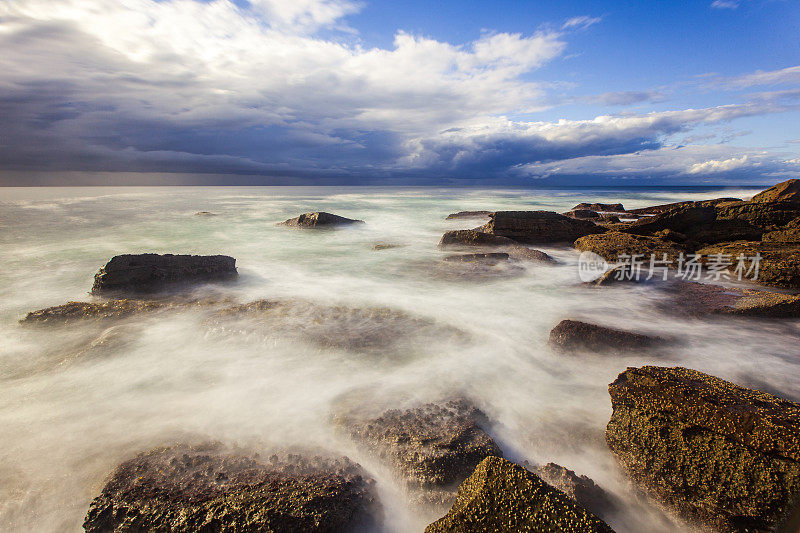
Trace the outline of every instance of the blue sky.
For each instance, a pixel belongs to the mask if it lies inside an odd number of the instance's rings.
[[[206,183],[535,186],[564,185],[710,185],[767,184],[800,175],[800,4],[791,0],[626,1],[622,2],[453,1],[257,0],[1,0],[0,15],[0,184]]]

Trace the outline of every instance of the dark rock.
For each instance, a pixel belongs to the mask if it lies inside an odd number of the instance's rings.
[[[791,179],[778,184],[755,195],[750,201],[756,203],[782,201],[788,201],[796,203],[800,203],[800,179]]]
[[[664,309],[675,314],[698,317],[709,315],[733,315],[763,318],[800,318],[800,296],[773,292],[736,288],[686,281],[677,281],[664,287],[665,293],[670,297],[664,304]]]
[[[601,222],[616,223],[620,223],[620,219],[618,215],[610,214],[603,214],[599,217]]]
[[[507,261],[509,258],[509,253],[494,252],[496,253],[482,253],[460,254],[456,254],[445,256],[442,260],[450,262],[477,262],[494,263],[503,261]]]
[[[550,332],[549,343],[551,347],[561,352],[587,351],[604,353],[616,353],[621,354],[655,348],[666,344],[666,339],[601,326],[573,320],[563,320]]]
[[[598,286],[606,286],[624,283],[637,283],[645,280],[646,276],[642,271],[639,272],[639,276],[637,278],[635,269],[630,266],[632,265],[621,265],[609,269],[598,278],[594,280],[586,282],[586,284]]]
[[[495,235],[474,229],[468,230],[454,230],[445,232],[439,244],[440,248],[459,245],[466,246],[507,246],[519,244],[517,242],[507,238]]]
[[[371,479],[367,479],[360,467],[343,458],[335,461],[317,457],[307,458],[292,454],[283,461],[275,456],[264,462],[258,456],[227,451],[216,445],[190,446],[178,445],[141,454],[119,466],[98,497],[92,501],[84,523],[86,533],[118,531],[186,532],[203,531],[248,531],[317,532],[359,531],[376,523],[380,513]]]
[[[208,211],[199,211],[195,213],[195,216],[210,217],[217,216],[216,214]]]
[[[771,531],[788,511],[800,487],[800,405],[758,391],[743,388],[709,375],[683,368],[646,367],[628,368],[609,387],[613,412],[606,430],[606,440],[612,451],[634,481],[647,490],[653,497],[685,519],[716,531]]]
[[[506,237],[521,243],[542,243],[571,242],[580,237],[591,234],[604,233],[606,229],[589,221],[573,219],[554,212],[544,211],[499,211],[491,214],[491,220],[479,230],[497,236]]]
[[[604,212],[609,212],[618,213],[625,212],[625,209],[621,203],[581,203],[572,208],[572,211],[579,210],[588,210]]]
[[[174,305],[164,301],[158,301],[120,299],[101,302],[69,302],[62,305],[29,312],[20,322],[24,324],[51,325],[66,325],[77,321],[96,320],[116,320],[126,318],[136,314],[141,314],[164,309]]]
[[[337,215],[325,212],[313,212],[309,213],[305,213],[297,217],[285,221],[278,224],[285,226],[305,228],[326,228],[358,224],[363,224],[364,220],[351,219]]]
[[[771,286],[796,289],[800,288],[800,247],[789,244],[769,242],[758,242],[738,241],[721,243],[702,248],[695,251],[707,262],[710,255],[721,254],[729,259],[731,263],[727,270],[732,277],[735,273],[741,253],[746,259],[747,266],[751,264],[750,258],[760,254],[758,277],[754,282]],[[750,279],[752,275],[743,279]]]
[[[584,475],[578,475],[573,471],[554,463],[549,463],[542,466],[528,468],[547,483],[565,494],[582,507],[596,515],[602,517],[613,511],[617,506],[608,493],[600,487],[591,479]]]
[[[738,217],[720,217],[717,206],[708,202],[696,202],[691,204],[678,207],[651,217],[633,222],[625,231],[631,233],[641,235],[651,235],[664,230],[669,230],[683,234],[689,239],[703,243],[709,243],[740,239],[760,239],[764,230]]]
[[[437,323],[431,319],[414,316],[399,310],[383,307],[368,307],[358,308],[323,304],[300,300],[260,300],[231,307],[222,310],[207,319],[205,325],[213,330],[224,332],[260,334],[266,336],[276,335],[287,338],[298,338],[325,348],[336,348],[361,351],[382,350],[393,347],[406,340],[426,335],[438,339],[463,340],[467,335],[457,328]]]
[[[794,219],[784,226],[773,231],[764,234],[761,241],[773,243],[800,244],[800,217]]]
[[[570,218],[579,219],[600,219],[600,214],[595,211],[587,209],[573,209],[573,210],[562,214]]]
[[[176,287],[209,282],[231,280],[238,276],[234,258],[222,255],[207,256],[159,254],[127,254],[113,257],[95,276],[91,293],[97,294],[143,293],[156,292]]]
[[[735,222],[745,223],[758,228],[765,232],[776,230],[788,224],[794,219],[800,216],[800,204],[788,201],[777,201],[773,202],[740,202],[724,204],[716,206],[717,222],[731,224]],[[740,239],[751,240],[756,240],[760,237],[752,236],[745,236],[737,237],[733,235],[721,240],[736,240]],[[703,242],[712,242],[699,240]]]
[[[460,486],[457,498],[447,515],[426,527],[425,533],[522,532],[612,532],[611,528],[601,520],[578,505],[562,492],[550,486],[533,473],[520,466],[498,457],[490,457],[483,460],[468,479]]]
[[[438,503],[454,496],[456,486],[469,476],[483,459],[490,456],[502,457],[501,450],[485,430],[489,424],[485,414],[467,400],[460,399],[441,404],[430,403],[411,409],[386,411],[379,417],[365,420],[342,417],[338,419],[339,424],[349,433],[352,438],[388,464],[405,479],[410,488],[417,490],[433,490],[432,498]]]
[[[653,253],[657,261],[661,261],[666,253],[668,260],[673,261],[682,253],[686,253],[686,248],[678,243],[665,241],[655,237],[637,235],[616,231],[610,231],[603,234],[586,236],[578,239],[574,242],[574,247],[580,251],[592,251],[611,263],[616,263],[623,254],[631,256],[635,254],[640,254],[639,260],[644,261],[648,266]]]
[[[694,201],[683,201],[674,203],[658,205],[644,208],[634,209],[627,211],[628,214],[647,215],[653,215],[672,210],[676,208],[688,206],[694,204]],[[722,204],[732,202],[742,202],[742,199],[738,198],[718,198],[720,199],[708,200],[703,202],[712,205]]]
[[[390,249],[405,247],[406,246],[402,244],[390,243],[376,243],[372,248],[372,250],[376,251],[380,251]]]
[[[460,219],[483,218],[488,218],[492,212],[489,211],[479,210],[477,211],[461,211],[456,213],[450,214],[446,218],[446,220]]]

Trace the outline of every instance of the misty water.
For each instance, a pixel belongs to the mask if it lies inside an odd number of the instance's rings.
[[[646,286],[587,288],[578,280],[577,253],[567,246],[538,246],[560,261],[557,266],[525,262],[517,276],[479,281],[436,275],[434,266],[444,253],[436,248],[443,231],[478,226],[480,221],[444,221],[446,214],[467,209],[543,209],[563,212],[582,201],[620,201],[629,209],[682,200],[727,196],[750,197],[755,190],[698,191],[660,190],[507,191],[335,188],[79,188],[59,189],[7,188],[0,196],[0,531],[79,531],[90,502],[118,463],[143,450],[185,438],[201,438],[270,449],[317,448],[352,458],[376,478],[389,532],[420,531],[439,515],[408,503],[401,481],[337,430],[332,418],[342,404],[357,404],[374,409],[408,406],[456,395],[468,395],[494,422],[492,434],[510,459],[535,463],[555,462],[590,477],[624,503],[608,520],[618,532],[675,531],[678,527],[644,499],[635,496],[605,444],[603,432],[612,411],[606,386],[626,367],[652,364],[688,367],[798,400],[800,393],[797,323],[735,319],[680,319],[658,308],[660,294]],[[200,308],[129,319],[116,326],[25,327],[17,322],[29,311],[73,301],[89,301],[93,274],[115,254],[145,252],[231,255],[237,259],[239,282],[206,289],[215,297],[243,303],[261,298],[284,298],[355,307],[389,307],[463,331],[465,336],[440,335],[437,329],[410,331],[402,343],[383,351],[322,348],[295,335],[216,331],[205,325],[207,310]],[[546,346],[550,329],[566,317],[681,339],[681,343],[660,356],[567,355],[554,353]],[[276,227],[275,222],[318,209],[368,221],[364,226],[318,232]],[[404,247],[373,251],[375,243],[398,243]],[[212,211],[216,216],[195,216],[196,211]]]

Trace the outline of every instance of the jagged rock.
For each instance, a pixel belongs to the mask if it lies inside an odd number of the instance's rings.
[[[689,281],[682,281],[666,285],[664,289],[669,298],[663,305],[664,309],[673,313],[696,317],[710,315],[734,315],[764,318],[800,318],[800,296],[764,291],[726,287]]]
[[[750,201],[754,203],[782,201],[788,201],[800,203],[800,180],[796,179],[791,179],[778,184],[755,195]]]
[[[787,225],[773,231],[766,233],[762,236],[762,241],[772,243],[800,244],[800,217],[798,217],[789,222]]]
[[[491,456],[503,457],[501,450],[485,430],[489,425],[486,415],[466,399],[458,399],[441,404],[431,403],[405,410],[388,410],[377,418],[367,419],[340,417],[338,421],[354,440],[391,466],[407,483],[411,489],[432,491],[431,497],[438,503],[454,496],[456,486],[472,473],[476,466],[485,458]]]
[[[390,249],[405,247],[406,246],[402,244],[392,243],[376,243],[372,248],[372,250],[376,251],[380,251]]]
[[[238,275],[235,264],[236,260],[232,257],[221,255],[208,256],[160,254],[127,254],[113,257],[95,276],[91,293],[98,294],[145,293],[165,290],[170,288],[216,281],[234,280]]]
[[[519,242],[528,244],[541,243],[571,242],[580,237],[591,234],[604,233],[606,229],[589,221],[573,219],[557,213],[548,211],[497,211],[491,215],[490,221],[477,230],[497,236],[506,237]]]
[[[611,231],[602,234],[585,236],[574,241],[574,246],[577,250],[594,252],[609,262],[616,263],[622,255],[629,255],[640,254],[639,260],[644,261],[648,266],[652,255],[655,254],[655,260],[661,261],[666,252],[669,261],[674,261],[681,253],[685,253],[686,249],[679,243],[665,241],[654,237],[638,235],[616,231]]]
[[[492,212],[483,210],[479,210],[477,211],[462,211],[455,213],[449,214],[446,218],[446,220],[460,219],[483,218],[488,218]]]
[[[367,478],[359,466],[344,458],[336,460],[292,455],[283,460],[275,456],[266,461],[254,455],[228,451],[217,445],[186,446],[178,445],[141,454],[119,466],[98,497],[92,501],[84,523],[86,533],[103,533],[111,531],[191,532],[198,531],[252,531],[311,532],[358,531],[376,524],[380,517],[380,510],[371,479]]]
[[[483,460],[468,479],[463,482],[459,489],[457,498],[447,515],[428,526],[424,533],[523,532],[549,533],[570,532],[612,532],[611,528],[601,520],[578,505],[562,492],[550,486],[533,473],[520,466],[498,457],[490,457]]]
[[[590,478],[584,475],[578,475],[573,471],[552,462],[545,465],[528,468],[545,482],[564,493],[582,507],[596,515],[602,517],[615,509],[616,505],[607,492],[600,487]]]
[[[510,258],[508,253],[495,252],[493,253],[484,253],[456,254],[444,256],[443,261],[454,262],[474,262],[495,263],[503,261],[506,261]]]
[[[665,212],[680,207],[688,206],[695,203],[694,201],[683,201],[679,202],[652,206],[644,208],[634,209],[627,211],[628,214],[647,215],[653,215]],[[742,202],[742,199],[738,198],[720,198],[716,199],[703,201],[707,204],[714,205],[735,202]]]
[[[571,218],[578,219],[586,220],[591,219],[601,219],[600,214],[593,210],[585,209],[574,209],[571,211],[563,213],[563,215]]]
[[[606,439],[609,447],[634,481],[647,490],[653,497],[685,519],[704,525],[714,531],[771,531],[789,509],[800,488],[800,405],[754,390],[743,388],[709,375],[689,369],[645,366],[641,368],[628,368],[609,387],[613,412],[606,430]]]
[[[800,203],[788,201],[776,201],[774,202],[738,202],[722,204],[715,207],[717,214],[717,221],[726,224],[731,224],[735,223],[744,224],[759,228],[763,232],[767,232],[777,230],[791,222],[795,218],[800,217]],[[753,236],[738,236],[732,235],[722,240],[756,240],[761,237]],[[703,242],[712,242],[699,240]]]
[[[414,316],[402,311],[384,307],[366,307],[360,308],[322,304],[301,300],[259,300],[245,304],[234,306],[222,310],[207,319],[205,325],[213,330],[224,332],[247,333],[267,336],[276,335],[288,338],[298,338],[325,348],[335,348],[364,351],[383,350],[394,346],[405,340],[427,335],[439,339],[463,340],[467,335],[459,329],[438,323],[431,319]]]
[[[351,219],[337,215],[325,212],[312,212],[310,213],[305,213],[297,217],[285,221],[278,224],[284,226],[307,228],[326,228],[351,225],[356,224],[364,224],[364,220]]]
[[[602,353],[615,353],[622,354],[655,348],[666,344],[666,339],[625,331],[573,320],[563,320],[550,331],[549,345],[556,350],[562,352],[588,351]]]
[[[701,256],[706,263],[711,255],[720,254],[730,260],[731,264],[727,269],[731,276],[735,275],[738,264],[738,257],[743,253],[747,267],[751,265],[751,258],[760,255],[758,277],[755,282],[761,284],[786,288],[800,288],[800,247],[790,244],[767,242],[738,241],[720,243],[702,248],[695,252]],[[742,279],[751,279],[753,274],[749,275]]]
[[[604,212],[609,212],[618,213],[625,212],[625,209],[621,203],[581,203],[572,208],[572,211],[579,210],[588,210]]]

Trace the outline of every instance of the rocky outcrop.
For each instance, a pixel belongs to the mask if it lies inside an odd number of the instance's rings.
[[[789,222],[788,224],[773,231],[766,233],[762,236],[762,241],[772,243],[796,244],[800,244],[800,217],[798,217]]]
[[[388,410],[377,418],[365,419],[342,417],[337,421],[353,439],[394,469],[412,489],[430,491],[428,499],[436,503],[446,502],[454,496],[456,486],[469,476],[483,459],[490,456],[502,457],[502,452],[492,438],[486,433],[489,423],[485,414],[467,400],[459,399],[440,404],[431,403],[405,410]]]
[[[752,263],[751,259],[757,254],[761,257],[758,263],[758,277],[754,281],[760,284],[778,287],[800,289],[800,247],[790,244],[766,242],[738,241],[721,243],[699,249],[695,252],[702,256],[704,262],[708,261],[710,256],[720,254],[731,262],[727,269],[731,276],[737,276],[736,269],[739,263],[738,258],[742,254],[745,258],[745,264],[748,268]],[[749,275],[743,275],[743,279],[752,279],[754,272]]]
[[[669,230],[683,234],[691,240],[701,243],[711,243],[728,240],[745,239],[760,239],[764,231],[761,227],[755,226],[742,217],[731,216],[721,216],[716,205],[711,202],[696,202],[686,205],[680,206],[651,217],[633,222],[624,231],[640,235],[651,235],[664,230]]]
[[[394,347],[407,340],[426,336],[440,340],[463,340],[467,336],[462,331],[427,318],[417,317],[399,310],[383,307],[350,307],[325,304],[302,300],[259,300],[245,304],[233,306],[219,311],[206,320],[205,325],[213,331],[224,333],[242,333],[302,340],[324,348],[335,348],[359,351],[383,350]]]
[[[553,263],[557,261],[544,252],[526,247],[509,238],[498,236],[473,229],[471,230],[459,230],[449,231],[444,234],[439,244],[439,249],[466,248],[489,248],[496,252],[508,253],[510,259],[525,261],[532,261],[548,263]]]
[[[684,201],[680,202],[659,205],[636,209],[627,210],[627,213],[641,215],[654,215],[675,209],[675,208],[687,206],[696,203],[692,201]],[[717,198],[719,199],[707,200],[703,202],[712,205],[734,202],[742,202],[742,199],[738,198]]]
[[[455,213],[449,214],[446,218],[446,220],[464,219],[483,218],[488,218],[492,212],[483,210],[479,210],[477,211],[462,211]]]
[[[371,481],[358,466],[343,458],[335,460],[294,455],[280,460],[276,455],[265,461],[255,455],[227,451],[216,445],[189,446],[178,445],[141,454],[119,466],[98,497],[92,501],[83,526],[87,533],[103,533],[111,531],[162,531],[166,532],[227,531],[334,532],[358,531],[376,524],[380,517],[380,511]]]
[[[550,331],[549,344],[555,350],[561,352],[587,352],[623,354],[656,348],[666,344],[666,340],[659,337],[650,336],[573,320],[563,320]]]
[[[95,276],[91,293],[104,295],[109,294],[127,294],[148,293],[197,284],[235,279],[238,275],[235,264],[236,260],[230,256],[219,255],[209,256],[160,254],[127,254],[113,257]]]
[[[645,262],[649,265],[651,255],[655,254],[655,259],[659,261],[663,259],[663,254],[667,254],[668,260],[673,260],[686,251],[685,246],[679,243],[665,241],[655,237],[635,235],[618,231],[611,231],[602,234],[586,236],[578,239],[574,242],[574,247],[580,251],[590,251],[597,254],[607,261],[616,263],[623,254],[630,256],[640,254],[638,259]]]
[[[541,466],[528,468],[545,482],[564,493],[583,508],[600,517],[610,513],[616,508],[616,504],[610,495],[586,475],[578,475],[573,471],[554,463],[549,463]]]
[[[581,203],[572,208],[572,211],[579,210],[589,210],[603,212],[609,212],[618,213],[625,212],[625,209],[621,203]]]
[[[628,368],[609,387],[613,411],[606,433],[607,444],[633,480],[648,491],[653,497],[685,519],[704,525],[713,531],[770,531],[781,520],[800,489],[800,405],[758,391],[743,388],[709,375],[689,369],[645,366],[641,368]]]
[[[778,184],[755,195],[750,201],[754,203],[772,202],[779,201],[787,201],[796,203],[800,203],[800,179],[791,179]]]
[[[325,212],[309,212],[278,224],[284,226],[315,229],[313,228],[330,228],[342,226],[346,226],[356,224],[364,224],[363,220],[352,219]]]
[[[800,318],[800,296],[787,294],[730,287],[686,281],[677,281],[662,288],[669,297],[663,305],[664,310],[674,314],[698,317],[713,315],[733,315],[763,318]]]
[[[584,209],[574,209],[571,211],[563,213],[563,215],[571,218],[578,219],[587,220],[596,219],[600,219],[600,214],[594,210]]]
[[[530,532],[612,532],[611,528],[601,520],[578,505],[562,492],[547,484],[535,474],[520,466],[498,457],[490,457],[483,460],[468,479],[460,486],[456,500],[447,515],[428,526],[424,533],[456,533],[525,531]]]
[[[518,242],[527,244],[544,243],[571,242],[580,237],[591,234],[604,233],[606,229],[589,221],[575,219],[549,211],[499,211],[492,214],[489,222],[478,230],[497,236],[506,237]]]

